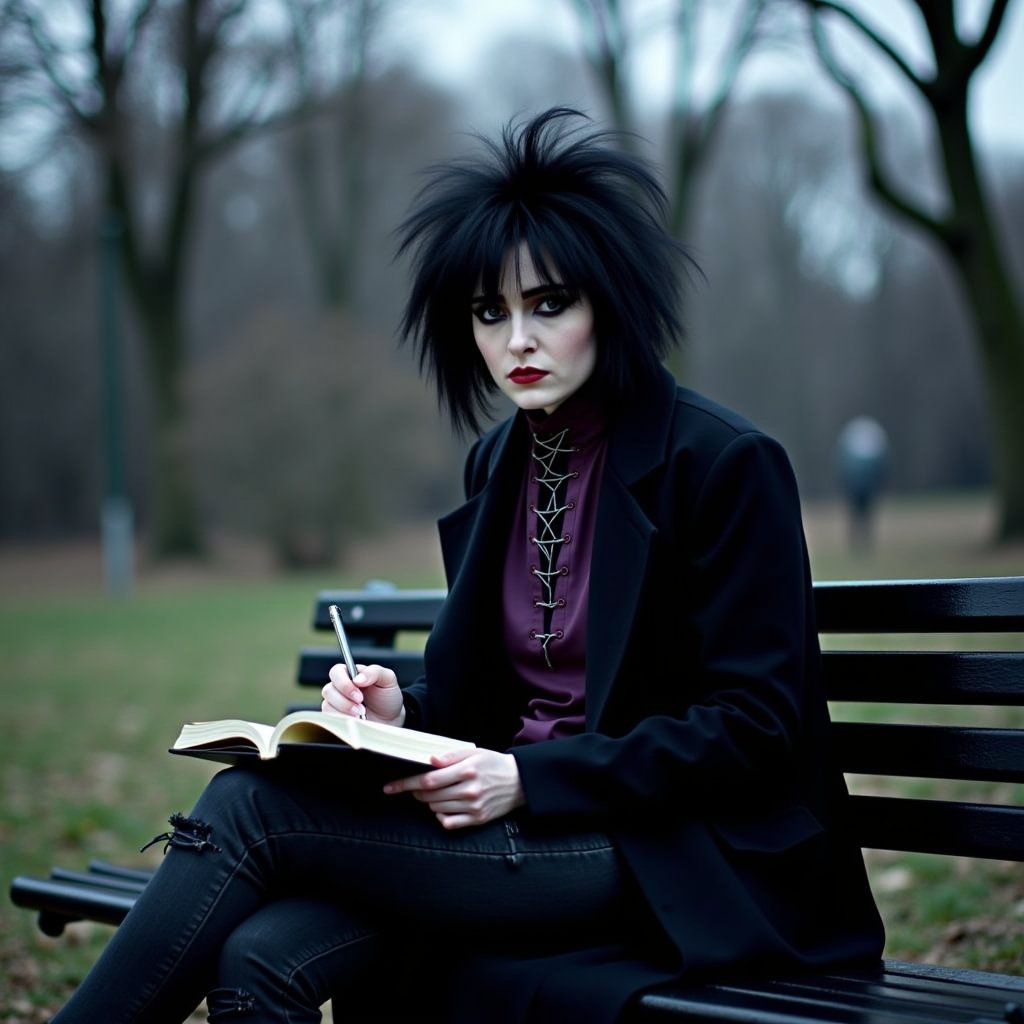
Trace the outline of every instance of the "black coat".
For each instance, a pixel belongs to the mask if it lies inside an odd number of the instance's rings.
[[[539,817],[600,824],[612,835],[684,975],[742,967],[814,966],[880,956],[883,935],[858,850],[841,825],[846,786],[828,759],[828,718],[822,690],[810,576],[795,480],[783,448],[740,416],[675,383],[665,372],[642,399],[618,412],[610,427],[591,564],[587,646],[586,731],[581,735],[514,748],[529,811]],[[417,725],[506,750],[526,699],[509,670],[501,639],[501,574],[507,539],[529,442],[521,413],[477,441],[465,465],[468,502],[439,523],[449,592],[426,648],[426,680],[409,694]],[[601,968],[606,982],[626,991],[665,975],[636,965],[620,974]],[[571,1005],[593,987],[584,968],[559,967]],[[541,961],[525,961],[526,986],[559,985]]]

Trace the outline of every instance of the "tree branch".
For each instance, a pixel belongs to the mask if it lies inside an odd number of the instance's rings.
[[[930,90],[930,84],[918,76],[899,52],[854,12],[835,0],[803,0],[812,10],[812,19],[819,10],[829,10],[845,19],[889,58],[909,82],[927,98]]]
[[[158,6],[160,0],[145,0],[139,6],[129,21],[119,45],[118,50],[122,57],[122,64],[127,60],[137,41],[149,19]]]
[[[844,73],[831,51],[823,29],[817,17],[812,15],[812,33],[819,58],[830,75],[847,94],[855,106],[860,124],[869,183],[872,189],[886,204],[933,236],[946,248],[951,248],[956,244],[957,232],[952,220],[936,218],[898,193],[882,167],[875,123],[867,101],[851,78]]]
[[[597,30],[597,20],[593,6],[594,0],[575,0],[575,6],[578,12],[578,18],[584,37],[584,44],[593,61],[601,52],[600,39]]]
[[[160,0],[145,0],[140,5],[130,23],[128,33],[133,39],[140,34],[145,24],[158,6]]]
[[[334,96],[313,100],[306,100],[294,106],[257,121],[236,122],[199,143],[194,150],[195,159],[200,163],[213,159],[245,138],[249,138],[290,127],[316,115],[330,110],[336,101]]]
[[[197,162],[201,163],[210,157],[221,152],[230,144],[238,141],[258,126],[262,122],[258,115],[273,83],[273,76],[270,69],[264,66],[257,78],[239,101],[233,115],[226,118],[228,126],[197,141],[193,151]]]
[[[228,124],[197,143],[194,156],[199,163],[211,160],[249,135],[285,128],[317,113],[330,109],[334,102],[333,96],[314,100],[309,48],[307,44],[317,19],[330,7],[329,0],[319,0],[301,11],[292,6],[291,46],[285,58],[295,65],[299,79],[299,100],[290,107],[261,119],[257,115],[273,84],[272,61],[261,61],[262,72],[257,81],[240,102],[235,116],[228,118]],[[239,0],[231,10],[225,14],[225,18],[236,17],[245,6],[245,0]],[[216,29],[219,34],[223,29],[222,21]]]
[[[758,23],[763,12],[765,0],[748,0],[745,11],[745,16],[737,30],[735,42],[728,51],[729,57],[724,63],[721,75],[711,101],[701,121],[700,141],[699,146],[701,150],[705,149],[719,126],[724,109],[743,63],[753,45],[757,32]]]
[[[616,128],[624,131],[628,126],[621,77],[626,33],[618,3],[612,0],[575,0],[589,53],[590,64],[598,76]]]
[[[226,27],[244,13],[248,5],[248,0],[236,0],[236,2],[223,11],[210,34],[211,47],[215,50],[227,44],[223,37]]]
[[[1002,27],[1003,21],[1009,5],[1009,0],[994,0],[984,29],[974,44],[970,44],[967,48],[969,54],[968,65],[968,76],[973,75],[974,71],[983,63],[997,38]]]
[[[19,19],[27,30],[40,61],[40,67],[48,81],[55,90],[65,109],[87,132],[94,133],[97,128],[97,119],[82,109],[75,92],[62,75],[55,59],[59,54],[58,50],[42,32],[35,14],[24,9],[21,4],[13,8],[12,19]]]

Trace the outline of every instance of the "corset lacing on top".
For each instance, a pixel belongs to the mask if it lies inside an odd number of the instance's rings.
[[[538,564],[531,567],[531,571],[541,584],[541,600],[533,602],[535,607],[544,609],[543,631],[531,631],[531,638],[538,641],[547,666],[552,667],[548,646],[552,639],[560,638],[560,631],[551,631],[552,613],[555,608],[564,607],[565,600],[556,596],[557,580],[566,574],[567,568],[557,566],[558,555],[562,546],[569,538],[563,534],[564,513],[575,506],[566,500],[568,481],[578,476],[578,471],[568,472],[568,456],[579,450],[567,444],[568,428],[548,437],[535,436],[531,456],[539,468],[533,480],[539,484],[538,502],[547,504],[530,505],[530,511],[536,515],[535,532],[529,541],[537,547]]]

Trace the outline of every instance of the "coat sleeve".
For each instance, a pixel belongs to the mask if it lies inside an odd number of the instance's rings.
[[[685,708],[680,714],[649,715],[620,737],[591,733],[514,748],[529,808],[538,815],[582,814],[615,817],[682,801],[693,807],[741,794],[747,799],[791,770],[800,729],[813,619],[809,614],[811,592],[796,483],[782,446],[762,433],[739,434],[718,454],[697,491],[693,509],[677,508],[675,530],[689,562],[687,595],[679,578],[662,599],[673,600],[691,621],[679,623],[679,636],[692,636],[693,661],[679,669],[678,678],[630,679],[630,658],[625,659],[617,685],[660,687],[666,707]],[[685,687],[686,700],[679,700],[680,687]]]

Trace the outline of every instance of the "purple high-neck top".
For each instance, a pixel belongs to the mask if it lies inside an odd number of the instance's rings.
[[[570,398],[550,415],[528,414],[531,450],[513,519],[503,576],[504,642],[512,667],[524,684],[526,706],[513,745],[582,733],[585,719],[587,603],[598,494],[607,450],[606,415],[585,389]]]

